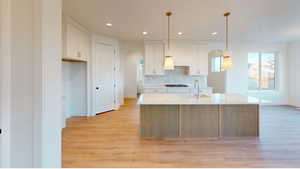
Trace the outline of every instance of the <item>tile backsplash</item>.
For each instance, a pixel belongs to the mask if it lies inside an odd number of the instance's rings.
[[[179,84],[187,84],[191,86],[194,84],[195,80],[198,80],[200,83],[200,87],[202,88],[206,88],[207,86],[207,76],[189,76],[188,73],[189,67],[185,66],[176,66],[174,70],[167,70],[165,71],[165,75],[161,76],[148,76],[150,75],[144,76],[144,86],[154,86],[163,85],[169,83],[174,84],[172,83]]]

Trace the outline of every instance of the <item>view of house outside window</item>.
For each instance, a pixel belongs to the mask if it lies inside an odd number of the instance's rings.
[[[211,72],[220,72],[222,71],[223,57],[224,56],[214,56],[213,58],[212,56],[211,65]]]
[[[251,90],[275,90],[276,86],[276,54],[271,52],[267,53],[254,52],[252,53],[248,53],[248,89]]]

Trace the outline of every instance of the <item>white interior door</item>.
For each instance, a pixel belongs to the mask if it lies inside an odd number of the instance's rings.
[[[110,45],[102,44],[98,43],[97,45],[96,43],[95,56],[95,90],[96,94],[95,99],[95,109],[96,113],[100,113],[112,110],[115,108],[115,78],[114,68],[115,50],[114,46]]]

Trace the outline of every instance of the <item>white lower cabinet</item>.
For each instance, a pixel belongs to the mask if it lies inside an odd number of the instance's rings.
[[[167,88],[167,93],[191,93],[192,89],[193,88]]]
[[[167,89],[165,88],[144,88],[143,91],[143,93],[167,93]]]

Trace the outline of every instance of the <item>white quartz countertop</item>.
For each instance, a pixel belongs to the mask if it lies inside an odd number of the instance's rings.
[[[159,85],[157,86],[143,86],[143,88],[157,89],[164,88],[194,88],[190,86],[184,87],[168,87],[164,85]]]
[[[159,93],[146,93],[144,94],[143,94],[139,97],[138,104],[143,105],[213,105],[218,104],[216,105],[231,104],[260,104],[269,103],[269,102],[265,100],[261,100],[254,97],[246,96],[238,94],[211,94],[208,98],[207,96],[203,96],[197,97],[191,94],[181,94]]]
[[[143,86],[144,89],[169,89],[169,88],[173,89],[171,88],[175,89],[173,88],[178,89],[178,88],[185,89],[194,89],[194,86],[190,86],[190,85],[186,87],[168,87],[164,85],[159,85],[157,86]],[[212,87],[201,87],[199,88],[203,90],[204,89],[211,89],[212,91]]]

